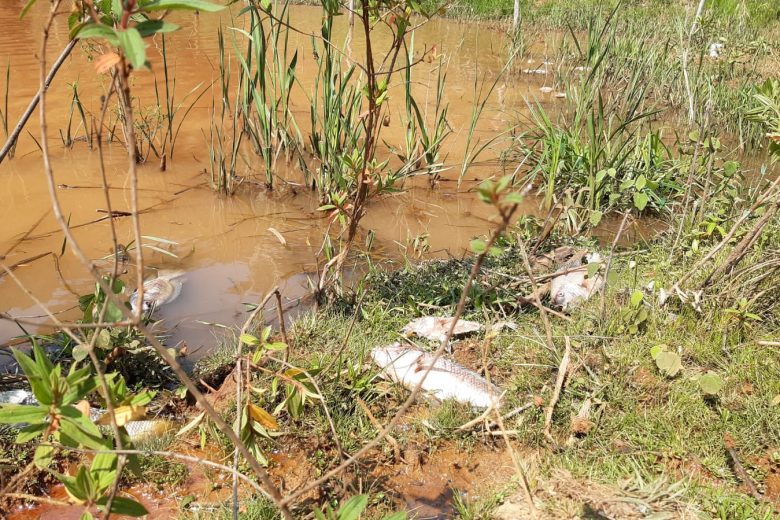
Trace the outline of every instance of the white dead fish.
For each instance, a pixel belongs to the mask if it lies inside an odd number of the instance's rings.
[[[37,404],[37,401],[32,393],[26,390],[19,389],[15,390],[12,390],[0,392],[0,404],[10,404],[33,405]]]
[[[144,289],[142,310],[147,311],[153,304],[155,308],[173,301],[179,296],[184,280],[185,271],[174,271],[160,270],[156,278],[144,282]],[[137,291],[134,291],[130,298],[131,307],[135,313],[138,298]]]
[[[143,419],[129,421],[124,424],[130,438],[134,442],[155,436],[159,437],[172,430],[177,426],[175,422],[167,419]],[[37,406],[38,402],[34,395],[31,391],[22,389],[0,392],[0,405],[7,404]],[[102,409],[90,408],[89,413],[89,419],[93,422],[98,422],[107,411]],[[24,425],[20,424],[13,427],[20,427]],[[105,426],[101,426],[101,428],[110,428]]]
[[[502,389],[492,384],[475,372],[449,360],[441,357],[433,363],[434,358],[432,354],[417,349],[401,346],[398,342],[388,346],[374,348],[371,352],[372,359],[381,368],[386,376],[412,390],[419,384],[428,367],[433,366],[422,384],[421,389],[441,400],[450,399],[479,408],[486,408],[499,401]]]
[[[543,86],[538,89],[543,93],[549,93],[553,92],[554,89],[551,87],[547,86]]]
[[[588,270],[587,265],[581,265],[581,260],[578,258],[565,264],[556,272],[563,273],[550,279],[550,294],[553,303],[565,311],[582,301],[586,301],[603,286],[604,280],[602,276],[597,274],[592,278],[587,278]],[[597,252],[586,256],[588,263],[601,262],[601,257]]]
[[[405,326],[402,331],[405,335],[409,335],[413,334],[430,340],[443,341],[446,339],[446,334],[450,327],[454,318],[450,317],[435,317],[429,316],[414,319]],[[452,337],[480,331],[483,325],[475,322],[459,319],[453,331]]]
[[[518,329],[518,325],[516,323],[509,321],[500,321],[491,325],[491,329],[498,331],[505,329],[508,329],[514,331]]]
[[[720,42],[714,42],[710,44],[708,50],[708,54],[710,58],[715,59],[719,58],[724,48],[724,44]]]

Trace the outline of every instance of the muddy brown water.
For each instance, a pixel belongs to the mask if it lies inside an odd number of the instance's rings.
[[[171,18],[183,28],[166,40],[171,73],[176,76],[176,95],[179,100],[196,87],[209,89],[189,114],[177,139],[174,158],[163,173],[153,155],[139,170],[142,234],[178,242],[173,250],[178,260],[146,249],[145,260],[150,267],[183,269],[189,273],[181,297],[158,312],[172,332],[169,344],[187,343],[192,360],[202,355],[217,342],[218,331],[200,322],[234,325],[246,317],[242,303],[257,301],[270,288],[279,283],[291,305],[306,293],[307,273],[316,272],[316,257],[326,225],[312,195],[306,189],[266,191],[250,186],[230,198],[219,195],[209,187],[207,136],[210,128],[212,97],[220,94],[208,86],[219,76],[217,28],[243,24],[227,11],[219,14],[179,15]],[[503,34],[480,24],[438,20],[421,27],[416,36],[417,51],[435,46],[447,64],[446,100],[449,104],[449,122],[454,131],[447,140],[443,154],[450,169],[437,189],[430,190],[425,179],[407,183],[403,192],[373,204],[362,225],[376,233],[377,253],[397,257],[408,240],[427,232],[431,255],[462,254],[470,239],[488,231],[491,212],[470,191],[476,180],[503,173],[491,149],[479,157],[459,189],[455,181],[460,167],[477,84],[493,81],[507,57]],[[9,276],[0,277],[0,313],[43,324],[51,322],[25,291],[29,291],[63,320],[77,319],[76,295],[92,292],[95,283],[70,251],[58,259],[64,239],[53,217],[38,144],[39,128],[37,111],[21,136],[14,158],[0,164],[0,252],[9,266],[44,253],[53,253],[21,266],[14,271],[26,289],[20,288]],[[97,75],[91,62],[96,49],[78,45],[57,76],[47,96],[48,134],[57,193],[81,246],[93,260],[111,253],[111,235],[106,217],[97,156],[82,140],[67,149],[59,137],[68,125],[73,83],[88,114],[97,116],[107,77]],[[36,60],[47,9],[43,2],[20,21],[18,4],[5,2],[0,7],[0,21],[6,29],[0,36],[0,64],[10,63],[9,118],[12,127],[37,89],[40,68]],[[507,130],[527,108],[526,98],[552,105],[560,101],[538,89],[546,79],[536,74],[502,78],[478,125],[475,139],[484,141]],[[106,162],[114,210],[131,210],[125,150],[119,142],[106,146]],[[299,49],[298,70],[301,86],[292,100],[292,109],[301,125],[308,121],[309,101],[300,93],[311,89],[315,67],[309,37],[291,35],[291,46]],[[161,42],[155,39],[147,49],[153,70],[135,73],[132,90],[142,110],[151,110],[155,99],[155,81],[163,88]],[[425,110],[432,110],[437,64],[422,63],[415,77],[417,95]],[[305,33],[319,30],[320,8],[299,6],[291,7],[291,21]],[[67,29],[63,15],[53,29],[48,54],[50,64],[68,41]],[[383,137],[389,144],[402,145],[401,106],[393,106],[394,116]],[[0,343],[22,333],[19,327],[9,320],[0,320]],[[133,240],[129,217],[116,220],[120,244]],[[262,181],[260,159],[250,157],[243,173]],[[295,180],[296,172],[281,165],[278,175]],[[72,126],[77,137],[85,136],[76,115]],[[287,240],[285,246],[268,230],[272,226]],[[400,84],[391,88],[400,100]],[[353,44],[356,53],[361,43],[357,36]]]

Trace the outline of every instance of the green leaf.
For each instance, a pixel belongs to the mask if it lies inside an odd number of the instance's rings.
[[[92,514],[88,511],[85,511],[80,518],[80,520],[94,520],[94,518]]]
[[[382,520],[407,520],[408,516],[406,512],[402,511],[385,516]]]
[[[112,339],[110,331],[107,329],[102,329],[98,334],[98,336],[95,341],[95,345],[97,348],[105,350],[110,348],[112,345]]]
[[[23,8],[20,14],[20,19],[22,19],[27,13],[34,4],[35,4],[36,0],[28,0],[24,7]]]
[[[592,262],[587,264],[587,277],[590,279],[594,278],[594,277],[599,270],[601,264],[598,262]]]
[[[89,478],[85,476],[86,472],[86,468],[82,466],[79,466],[77,475],[73,477],[67,475],[57,474],[58,480],[63,484],[70,495],[75,498],[82,501],[86,500],[88,497],[88,489],[84,488],[83,480]]]
[[[594,227],[598,226],[602,219],[603,215],[602,211],[596,210],[595,210],[590,213],[590,218],[589,220],[591,225]]]
[[[476,254],[481,254],[485,252],[487,245],[485,241],[480,239],[470,241],[470,247],[472,251]]]
[[[76,486],[81,490],[85,498],[90,499],[96,498],[96,487],[91,475],[84,466],[80,466],[75,479]]]
[[[178,25],[160,20],[147,20],[136,25],[136,28],[142,37],[147,37],[161,33],[168,33],[176,31],[180,28]]]
[[[657,358],[660,353],[668,350],[667,346],[663,344],[660,344],[653,346],[650,351],[651,358],[654,360]]]
[[[60,422],[60,433],[63,438],[62,442],[67,444],[72,447],[76,447],[82,445],[92,449],[100,450],[111,448],[110,442],[103,438],[97,426],[93,423],[78,410],[74,407],[70,406],[66,406],[61,409],[62,419]]]
[[[352,497],[343,504],[340,508],[337,515],[339,520],[358,520],[361,514],[367,506],[368,502],[368,495],[358,495],[353,497]]]
[[[88,352],[87,348],[83,345],[75,345],[72,350],[72,356],[75,362],[79,363],[88,357]]]
[[[647,205],[649,199],[647,195],[643,193],[639,192],[634,192],[633,199],[635,207],[640,211],[643,211]]]
[[[713,372],[709,372],[699,378],[698,383],[701,390],[704,394],[712,396],[718,394],[722,388],[724,383],[720,376]]]
[[[79,39],[91,39],[89,38],[104,39],[114,46],[119,46],[119,38],[116,31],[111,27],[105,25],[94,23],[89,23],[81,28],[76,35]]]
[[[520,204],[524,201],[524,197],[519,193],[513,192],[506,195],[502,201],[506,204]]]
[[[53,445],[45,444],[41,444],[36,448],[33,461],[36,467],[42,470],[48,467],[51,463],[53,459],[54,451]]]
[[[674,377],[680,370],[682,368],[680,356],[676,353],[672,352],[664,351],[659,353],[655,359],[656,364],[659,370],[665,375],[669,377]]]
[[[264,348],[268,350],[275,351],[280,351],[284,350],[288,347],[285,343],[281,342],[273,342],[275,343],[270,343],[265,345]]]
[[[735,161],[728,161],[723,164],[724,174],[727,177],[733,177],[737,172],[739,168],[739,163]]]
[[[243,334],[239,337],[240,341],[246,344],[251,346],[258,345],[261,341],[256,337],[250,334]]]
[[[163,10],[194,10],[206,12],[217,12],[225,8],[225,6],[204,1],[205,0],[154,0],[144,6],[144,10],[148,11]]]
[[[118,456],[113,453],[99,453],[94,456],[90,469],[91,472],[97,481],[99,489],[103,490],[108,488],[113,481],[116,475],[116,471],[118,460]]]
[[[45,406],[36,406],[13,404],[0,405],[0,424],[36,423],[41,421],[48,416],[48,408]]]
[[[635,189],[639,191],[643,190],[647,184],[647,180],[645,176],[644,175],[640,175],[637,179],[635,183]]]
[[[53,402],[53,395],[48,377],[49,371],[41,371],[38,364],[30,357],[15,348],[13,352],[14,357],[24,372],[26,376],[37,401],[43,405],[51,405]]]
[[[630,298],[630,303],[631,307],[636,307],[642,302],[644,298],[644,294],[640,291],[639,290],[635,290],[632,294]]]
[[[48,422],[41,422],[39,423],[31,424],[21,429],[18,434],[15,440],[16,444],[21,444],[29,441],[40,435],[45,431],[48,426]]]
[[[118,33],[120,47],[123,51],[130,62],[134,69],[140,69],[145,65],[146,61],[145,45],[141,36],[138,30],[134,28],[130,28]],[[110,315],[110,308],[106,313]]]
[[[106,309],[104,318],[106,322],[117,322],[122,320],[123,316],[121,309],[116,305],[112,302],[108,302]]]

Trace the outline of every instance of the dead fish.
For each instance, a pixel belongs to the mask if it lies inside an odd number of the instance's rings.
[[[175,430],[178,426],[174,421],[163,419],[151,419],[149,420],[144,420],[130,421],[124,425],[131,440],[136,442],[154,437],[159,437],[167,433]]]
[[[440,341],[444,341],[454,318],[450,317],[436,317],[428,316],[415,319],[408,323],[402,330],[405,335],[409,335],[413,334],[431,340]],[[482,325],[475,322],[460,319],[455,326],[452,335],[453,337],[479,331],[482,329]]]
[[[160,306],[171,302],[179,296],[184,280],[185,271],[174,271],[160,270],[156,278],[146,281],[143,285],[144,289],[142,310],[147,312],[152,305],[156,308]],[[136,289],[130,297],[131,308],[135,312],[137,305],[138,293]]]
[[[721,42],[712,42],[709,46],[708,50],[708,54],[710,58],[715,59],[719,59],[724,48],[724,44]]]
[[[553,304],[561,308],[565,311],[579,303],[589,299],[593,293],[600,289],[604,282],[603,277],[597,273],[593,278],[587,278],[588,270],[587,265],[581,265],[581,258],[577,258],[563,265],[557,272],[562,274],[552,278],[550,284],[550,293]],[[586,255],[587,263],[601,262],[601,256],[597,253]]]
[[[154,436],[161,436],[177,427],[176,422],[166,419],[143,419],[141,420],[129,421],[124,425],[131,440],[135,442]],[[38,402],[34,395],[31,391],[22,389],[0,392],[0,404],[8,404],[38,406]],[[96,422],[106,413],[107,410],[91,408],[89,411],[89,417],[91,421]],[[108,431],[111,427],[101,426],[101,428]],[[20,424],[13,427],[20,427],[24,425]]]
[[[498,404],[502,389],[492,384],[475,372],[445,358],[441,357],[433,363],[434,358],[432,354],[396,343],[388,346],[374,348],[371,352],[372,359],[381,368],[386,376],[409,389],[413,389],[422,381],[421,389],[431,394],[439,400],[452,399],[476,408],[486,408],[494,403]],[[429,366],[433,366],[424,381],[421,380]]]
[[[12,390],[0,392],[0,404],[10,404],[33,405],[38,404],[33,394],[26,390],[18,389],[16,390]]]

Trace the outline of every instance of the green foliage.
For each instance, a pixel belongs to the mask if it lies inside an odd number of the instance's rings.
[[[651,351],[651,355],[654,360],[659,371],[664,375],[670,378],[674,377],[678,374],[682,367],[682,360],[678,353],[667,350],[667,345],[656,345]]]
[[[337,511],[330,504],[326,504],[324,510],[317,508],[314,509],[314,517],[318,520],[358,520],[368,505],[369,499],[369,495],[356,495],[342,502]],[[405,520],[408,516],[403,512],[393,514],[385,516],[381,520]]]
[[[32,358],[19,351],[14,351],[14,357],[24,372],[39,405],[0,405],[0,424],[22,425],[16,439],[16,443],[24,443],[38,438],[40,442],[34,453],[34,464],[40,468],[50,467],[59,447],[96,450],[111,450],[114,442],[106,438],[88,416],[74,405],[96,392],[98,385],[97,377],[92,374],[89,365],[78,369],[76,362],[64,376],[61,364],[53,365],[41,348],[34,341]],[[75,477],[54,473],[75,502],[89,506],[106,507],[108,499],[108,493],[119,476],[117,472],[117,455],[112,453],[97,453],[88,467],[80,465]],[[116,407],[130,403],[145,404],[152,398],[146,393],[130,396],[127,392],[123,380],[113,374],[108,376],[110,396],[103,395],[103,399],[110,399]],[[116,496],[110,512],[132,516],[142,516],[148,514],[142,505],[128,498]],[[125,448],[131,446],[126,430],[121,424],[119,428]]]
[[[711,396],[717,395],[722,389],[724,382],[716,373],[709,372],[698,378],[698,385],[704,395]]]
[[[780,80],[773,78],[766,80],[763,84],[756,87],[756,91],[754,95],[755,102],[755,106],[746,112],[746,116],[751,120],[761,123],[767,130],[766,136],[769,141],[769,150],[774,161],[780,160]]]
[[[152,18],[151,14],[157,11],[166,11],[181,10],[215,12],[225,8],[224,6],[201,0],[147,0],[123,2],[108,0],[100,0],[93,3],[96,11],[90,10],[86,3],[78,2],[77,9],[68,19],[71,36],[83,39],[100,39],[105,40],[120,51],[134,69],[139,69],[148,66],[144,38],[149,38],[178,29],[176,25]],[[23,16],[35,0],[30,0],[22,12]]]
[[[617,329],[618,333],[625,333],[634,335],[638,334],[646,329],[648,319],[650,315],[647,304],[644,301],[644,294],[638,290],[634,290],[630,297],[628,306],[621,309],[619,314],[620,318],[620,323]]]

